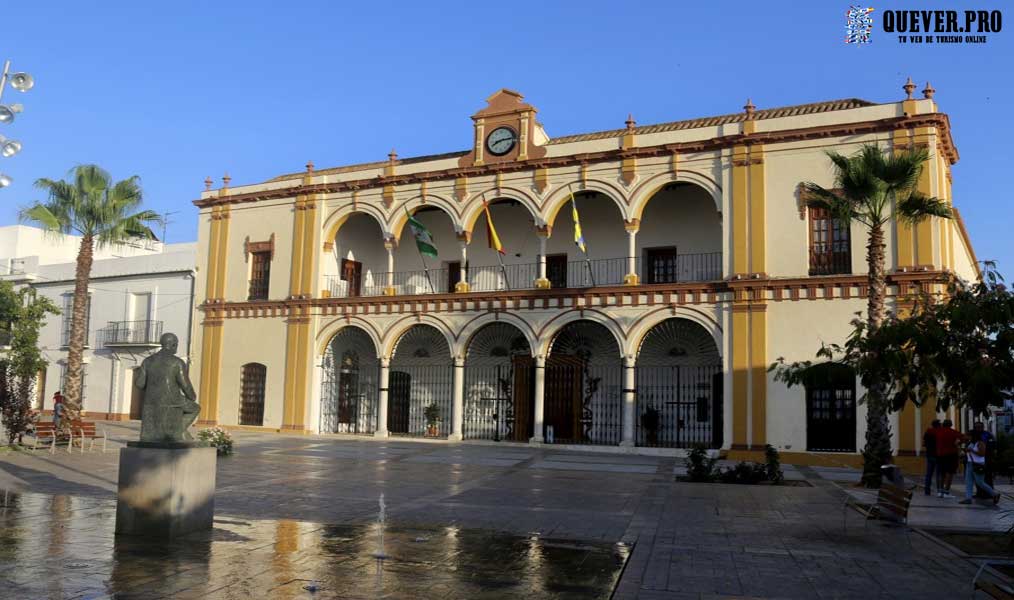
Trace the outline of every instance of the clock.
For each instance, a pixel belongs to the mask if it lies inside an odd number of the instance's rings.
[[[514,147],[518,140],[518,134],[510,127],[503,126],[495,129],[487,136],[486,144],[488,151],[495,156],[503,156],[510,152]]]

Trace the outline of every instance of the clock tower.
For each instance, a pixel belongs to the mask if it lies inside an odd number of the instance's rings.
[[[543,146],[548,139],[541,126],[534,120],[537,110],[529,104],[523,102],[523,96],[517,92],[504,88],[491,95],[487,100],[487,107],[474,114],[472,118],[474,125],[474,144],[471,152],[459,159],[459,167],[477,166],[542,158],[547,153]]]

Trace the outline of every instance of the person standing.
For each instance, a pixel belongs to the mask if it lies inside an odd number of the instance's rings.
[[[960,433],[953,429],[953,422],[947,418],[935,434],[937,461],[937,467],[939,471],[938,482],[938,497],[945,498],[951,498],[950,489],[954,474],[957,470],[959,451],[958,445],[962,437]]]
[[[53,424],[55,430],[59,431],[62,417],[64,410],[64,398],[59,390],[54,393],[53,400]]]
[[[925,448],[926,468],[924,483],[924,494],[930,496],[935,473],[937,478],[937,488],[940,489],[940,476],[938,467],[936,434],[941,426],[941,421],[936,419],[931,422],[931,427],[926,430],[923,436],[923,447]]]
[[[984,479],[986,464],[986,443],[979,437],[972,437],[966,446],[965,489],[965,498],[958,503],[963,504],[971,504],[976,486],[992,496],[994,506],[999,503],[1001,495],[986,483]]]

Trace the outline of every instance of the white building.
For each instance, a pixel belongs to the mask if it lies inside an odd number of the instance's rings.
[[[132,384],[135,370],[143,358],[158,349],[161,333],[170,331],[179,337],[179,356],[189,362],[192,316],[195,255],[195,243],[168,244],[146,241],[96,249],[90,284],[90,301],[84,362],[83,410],[85,418],[120,420],[140,417],[140,392]],[[76,259],[80,238],[75,236],[54,237],[38,229],[19,225],[0,228],[0,276],[19,285],[30,285],[61,308],[62,314],[51,318],[40,332],[40,343],[43,354],[49,362],[38,393],[41,409],[51,410],[53,393],[64,388]]]

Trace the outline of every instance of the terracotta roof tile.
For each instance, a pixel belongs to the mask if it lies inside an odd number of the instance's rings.
[[[876,105],[876,103],[856,98],[836,100],[759,110],[754,113],[754,120],[759,120],[813,114],[839,110],[845,110]],[[647,134],[715,126],[746,121],[746,112],[740,112],[731,114],[634,127],[635,134]],[[587,141],[618,137],[630,132],[626,129],[614,129],[559,137],[550,139],[549,145]],[[313,171],[315,176],[351,172],[386,166],[389,161],[375,161]],[[464,156],[471,151],[468,150],[421,156],[395,160],[395,165],[408,165],[416,163]],[[306,173],[300,172],[274,177],[270,182],[302,178]]]

